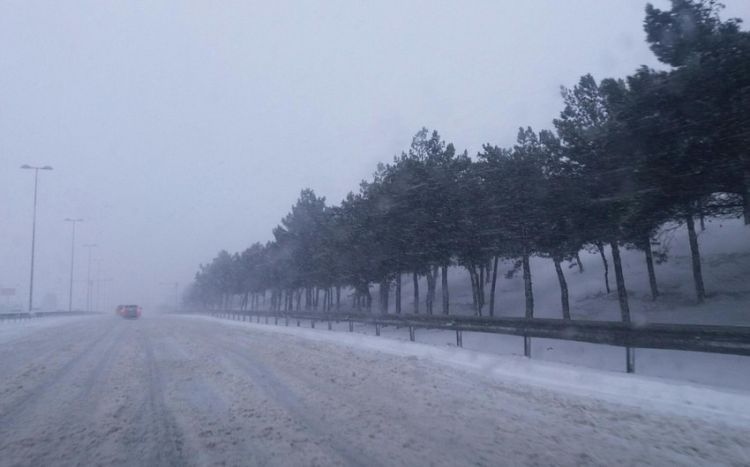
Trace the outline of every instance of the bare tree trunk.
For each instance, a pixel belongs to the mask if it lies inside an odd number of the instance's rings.
[[[481,317],[483,313],[483,307],[485,303],[485,265],[481,265],[480,268],[478,284],[478,313]]]
[[[650,236],[646,235],[644,241],[644,250],[646,258],[647,269],[648,269],[649,282],[652,298],[652,300],[656,300],[659,294],[656,280],[652,249]]]
[[[447,272],[448,266],[443,264],[442,269],[441,277],[442,305],[442,310],[445,315],[449,314],[449,300],[448,279]]]
[[[489,314],[490,318],[494,316],[495,308],[495,299],[496,285],[498,265],[498,256],[495,256],[493,260],[493,269],[491,287],[490,297]]]
[[[467,266],[468,274],[469,272],[472,294],[472,304],[476,315],[479,315],[478,300],[478,293],[476,275],[473,264],[472,266]]]
[[[561,296],[562,311],[563,319],[567,320],[571,320],[570,310],[568,288],[567,284],[561,264],[562,259],[558,257],[554,257],[553,260],[559,283],[560,286]]]
[[[338,285],[336,287],[336,311],[338,312],[340,311],[341,295],[341,287],[342,286]]]
[[[742,160],[744,168],[743,171],[743,187],[744,189],[742,193],[743,207],[743,216],[745,225],[750,225],[750,154],[746,151]]]
[[[396,276],[395,293],[395,311],[397,314],[401,314],[402,299],[401,295],[402,289],[401,278],[402,280],[402,275],[399,271]]]
[[[413,283],[414,305],[414,312],[415,314],[419,314],[419,280],[417,272],[413,272]]]
[[[696,294],[698,303],[702,303],[705,299],[705,291],[702,273],[699,248],[692,213],[689,213],[686,217],[691,255],[693,275],[694,279]]]
[[[579,269],[579,273],[583,273],[584,272],[584,268],[580,257],[580,253],[577,251],[575,255],[576,261]]]
[[[608,294],[611,292],[609,282],[609,273],[608,262],[604,250],[604,246],[602,242],[596,242],[596,245],[603,263],[604,269],[604,273],[606,292]]]
[[[533,318],[534,312],[534,303],[530,265],[530,259],[528,254],[524,254],[522,257],[523,274],[525,298],[525,318]]]
[[[389,303],[390,286],[389,281],[386,279],[381,281],[379,289],[381,313],[386,314],[388,313]]]
[[[624,277],[618,242],[614,239],[610,244],[612,251],[613,260],[616,278],[617,289],[622,321],[628,323],[631,321],[627,292],[625,285]]]
[[[433,315],[433,309],[436,292],[436,286],[438,270],[438,266],[433,266],[427,275],[427,281],[428,289],[426,299],[426,310],[428,314]]]

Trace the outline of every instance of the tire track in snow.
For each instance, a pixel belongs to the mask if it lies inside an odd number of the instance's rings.
[[[341,459],[346,466],[375,466],[382,464],[372,457],[365,457],[364,453],[356,451],[352,446],[341,441],[326,427],[320,423],[321,418],[316,408],[306,404],[293,390],[286,385],[274,374],[272,370],[253,357],[247,352],[243,352],[237,349],[238,344],[216,339],[212,341],[213,345],[218,347],[224,352],[224,356],[230,355],[234,357],[236,363],[239,359],[239,366],[247,372],[262,391],[292,415],[295,421],[303,426],[307,432],[316,435],[325,441],[332,456]]]
[[[91,351],[105,340],[106,334],[99,335],[99,337],[80,348],[69,360],[60,367],[42,377],[40,381],[30,388],[26,394],[10,401],[6,404],[10,408],[4,408],[0,413],[0,427],[11,425],[16,418],[31,407],[36,404],[47,394],[49,390],[60,386],[60,380],[64,379],[66,375],[72,374],[76,368],[82,366],[86,361],[96,357],[99,354]]]
[[[146,432],[141,434],[149,439],[145,440],[150,449],[146,463],[150,465],[159,465],[180,466],[189,465],[183,451],[184,440],[174,416],[165,402],[164,395],[164,387],[161,377],[161,372],[153,348],[151,336],[144,332],[141,337],[141,343],[144,347],[146,366],[146,376],[147,384],[145,401],[139,409],[133,421],[134,426],[146,426]]]

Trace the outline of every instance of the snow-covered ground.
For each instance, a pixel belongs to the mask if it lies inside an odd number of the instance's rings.
[[[17,320],[0,320],[0,343],[6,343],[14,340],[23,338],[28,335],[42,329],[53,328],[57,327],[63,324],[71,324],[85,320],[89,317],[83,315],[79,316],[48,317]]]
[[[750,325],[750,228],[738,220],[707,220],[705,231],[698,232],[704,278],[708,299],[701,305],[696,304],[687,234],[684,227],[672,230],[659,237],[661,245],[653,248],[668,246],[668,261],[654,266],[661,295],[656,302],[651,299],[644,254],[636,250],[623,250],[623,269],[634,321],[646,322]],[[570,295],[573,319],[619,320],[619,310],[612,266],[611,253],[607,247],[606,252],[609,263],[611,293],[607,295],[604,283],[604,268],[598,252],[581,252],[584,270],[581,274],[576,266],[565,269]],[[535,304],[535,315],[539,317],[558,318],[562,317],[558,282],[551,259],[532,258],[531,265]],[[520,272],[509,280],[501,276],[513,267],[511,262],[500,263],[497,296],[497,314],[501,316],[524,316],[524,289]],[[453,267],[449,275],[449,288],[453,313],[473,314],[468,274],[463,268]],[[411,278],[404,275],[402,295],[405,311],[411,311],[413,300]],[[420,292],[427,289],[423,279]]]
[[[125,321],[112,316],[99,316],[45,326],[0,342],[0,465],[568,465],[749,465],[750,456],[750,393],[535,361],[354,334],[261,325],[190,316],[146,316],[138,321]]]
[[[661,236],[660,241],[669,246],[669,260],[655,267],[661,295],[656,302],[651,299],[643,252],[623,250],[623,262],[626,284],[629,290],[631,309],[635,321],[750,326],[750,227],[744,226],[740,220],[707,220],[707,230],[699,232],[703,271],[708,297],[705,303],[697,304],[695,299],[689,249],[685,228],[678,228]],[[750,391],[750,357],[649,349],[636,349],[636,373],[646,375]],[[581,253],[584,272],[579,272],[577,266],[565,270],[571,294],[573,319],[619,320],[619,312],[609,249],[610,282],[613,292],[606,294],[603,278],[604,269],[598,253]],[[623,348],[602,345],[536,338],[532,340],[532,356],[534,360],[564,363],[617,372],[624,371],[625,357]],[[550,259],[534,258],[532,262],[536,317],[560,318],[559,285]],[[464,348],[484,353],[511,356],[522,354],[523,345],[520,337],[477,333],[463,333]],[[511,279],[498,278],[497,307],[499,316],[523,316],[524,300],[522,278],[519,273]],[[450,270],[449,279],[452,314],[472,314],[469,280],[466,271],[457,267]],[[417,341],[442,347],[455,346],[455,333],[433,330],[417,330]],[[412,300],[411,278],[404,275],[402,297],[405,312],[411,312]],[[383,328],[381,335],[390,339],[408,340],[407,329]],[[358,325],[355,330],[361,334],[375,334],[372,326]],[[342,323],[334,326],[335,331],[346,332],[349,325]],[[503,273],[512,266],[505,262],[499,269]],[[394,300],[391,296],[391,313]]]
[[[253,332],[278,333],[324,343],[340,344],[351,348],[371,350],[401,357],[416,358],[488,376],[500,382],[523,384],[565,393],[596,398],[605,401],[619,403],[672,414],[690,414],[703,417],[712,415],[722,419],[733,419],[740,424],[750,426],[750,391],[736,391],[638,375],[621,374],[570,365],[532,360],[519,356],[501,356],[460,348],[450,348],[412,342],[352,333],[337,334],[299,327],[274,326],[249,322],[225,320],[224,325],[251,328]],[[198,320],[216,320],[206,316],[188,316]]]

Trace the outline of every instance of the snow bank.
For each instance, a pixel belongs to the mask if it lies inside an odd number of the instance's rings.
[[[493,355],[459,348],[443,348],[425,344],[400,341],[358,334],[336,333],[320,330],[221,320],[204,316],[185,316],[186,319],[203,320],[228,326],[243,327],[254,332],[275,333],[410,358],[424,359],[466,371],[477,377],[488,377],[503,384],[517,384],[584,397],[589,397],[608,402],[639,407],[648,411],[657,411],[680,415],[694,415],[700,417],[714,417],[727,423],[736,423],[746,427],[750,422],[750,392],[729,390],[639,375],[621,374],[557,363],[526,359],[522,357]]]
[[[67,324],[73,323],[92,318],[92,316],[81,315],[79,316],[49,317],[18,320],[0,320],[0,343],[4,343],[24,337],[39,330]]]
[[[633,321],[645,322],[744,325],[750,327],[750,313],[746,312],[750,296],[750,227],[744,225],[742,220],[724,220],[708,219],[706,230],[698,232],[704,278],[708,299],[704,304],[696,304],[690,253],[686,230],[684,226],[662,234],[659,238],[660,245],[654,248],[668,247],[668,260],[654,267],[660,296],[656,302],[651,298],[647,271],[643,251],[622,249],[623,268]],[[574,319],[619,320],[620,314],[610,248],[606,247],[611,292],[607,295],[604,283],[604,268],[598,252],[580,252],[584,269],[581,273],[576,266],[564,269],[569,288],[571,311]],[[551,259],[532,257],[531,266],[536,316],[544,318],[561,318],[560,289]],[[499,265],[496,298],[498,316],[523,316],[525,303],[523,281],[520,273],[509,279],[502,276],[512,268],[512,261],[504,261]],[[449,286],[453,314],[473,314],[471,290],[467,273],[462,267],[452,267],[449,272]],[[410,312],[413,306],[411,277],[403,276],[402,299],[405,311]],[[422,279],[422,291],[427,289]],[[424,311],[424,291],[421,306]]]

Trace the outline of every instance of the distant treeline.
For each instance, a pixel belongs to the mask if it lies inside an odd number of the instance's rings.
[[[447,267],[458,264],[469,271],[476,314],[493,313],[499,259],[511,259],[524,278],[527,318],[535,314],[530,256],[548,257],[554,264],[560,285],[563,318],[571,318],[564,262],[577,261],[582,248],[599,252],[604,263],[606,287],[610,291],[608,248],[623,322],[630,320],[627,290],[621,262],[621,247],[643,250],[654,300],[659,293],[651,241],[664,225],[687,225],[697,301],[705,299],[695,219],[720,216],[742,217],[750,224],[750,33],[740,29],[740,20],[719,20],[717,3],[709,0],[673,0],[670,11],[647,6],[644,26],[650,48],[670,71],[658,71],[644,67],[623,79],[597,80],[585,74],[572,89],[562,88],[564,108],[549,130],[520,129],[516,145],[506,148],[487,144],[475,158],[458,152],[435,132],[418,131],[409,149],[388,164],[380,164],[371,181],[364,181],[337,206],[328,206],[308,188],[273,232],[275,240],[263,245],[257,243],[233,256],[223,250],[210,264],[202,265],[184,299],[205,307],[226,307],[231,296],[241,296],[241,306],[257,308],[269,292],[271,310],[339,309],[342,288],[353,290],[354,307],[372,309],[371,284],[378,284],[381,310],[387,311],[391,287],[395,287],[395,311],[400,314],[402,274],[413,275],[413,312],[434,313],[438,279],[442,282],[440,312],[449,313]],[[423,305],[419,288],[421,276],[426,278],[427,288]]]

